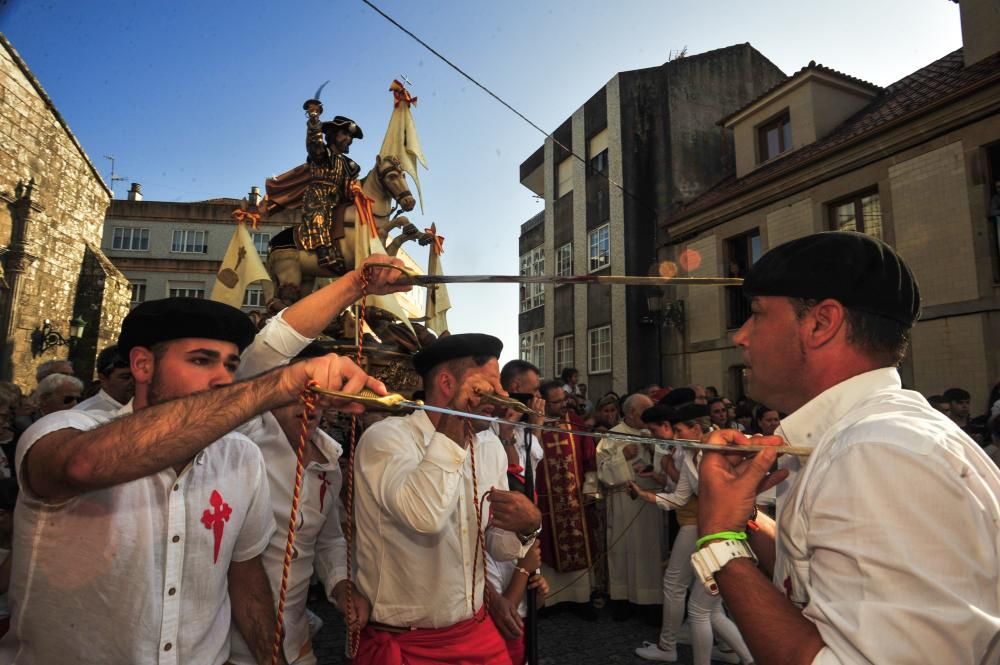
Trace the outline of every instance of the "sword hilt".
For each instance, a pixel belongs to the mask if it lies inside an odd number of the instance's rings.
[[[357,393],[351,393],[312,386],[310,390],[320,395],[342,399],[362,404],[367,408],[394,411],[402,410],[410,405],[423,405],[423,401],[415,400],[409,400],[399,393],[392,393],[385,395],[379,395],[368,388],[363,388]]]

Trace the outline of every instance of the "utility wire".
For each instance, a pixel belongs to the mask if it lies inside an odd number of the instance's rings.
[[[433,54],[469,81],[482,90],[547,138],[551,138],[556,145],[588,167],[587,161],[523,114],[499,96],[408,29],[378,7],[369,0],[360,0],[365,4]],[[658,216],[658,212],[655,208],[648,205],[603,171],[597,171],[611,184],[615,186],[627,196],[644,208]]]

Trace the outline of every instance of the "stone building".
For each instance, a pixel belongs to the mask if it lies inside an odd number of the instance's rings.
[[[905,384],[929,395],[957,385],[973,393],[972,411],[981,412],[989,389],[1000,377],[1000,260],[996,223],[987,213],[993,186],[1000,176],[1000,22],[994,3],[962,0],[963,47],[883,89],[813,62],[720,121],[735,143],[734,171],[709,191],[668,218],[661,229],[668,240],[659,249],[661,260],[694,267],[691,275],[742,275],[761,253],[785,241],[825,230],[855,230],[881,237],[896,248],[914,270],[922,291],[923,313],[913,332],[911,353],[901,372]],[[665,349],[664,364],[674,383],[714,384],[733,397],[743,393],[743,359],[729,338],[748,316],[748,305],[737,290],[707,290],[666,288],[666,299],[685,302],[686,328]]]
[[[113,200],[105,219],[102,249],[131,284],[131,304],[174,296],[209,298],[222,261],[236,227],[231,213],[242,204],[239,199],[220,198],[197,202],[142,201],[139,184],[133,183],[127,200]],[[270,237],[285,228],[281,224],[261,223],[256,230],[248,228],[261,259],[265,258]],[[243,310],[263,310],[265,304],[263,286],[258,283],[248,286]],[[248,195],[248,201],[255,206],[260,200],[259,189],[255,185]]]
[[[43,361],[70,355],[81,378],[91,378],[96,352],[117,339],[120,324],[128,309],[128,282],[100,250],[104,214],[112,194],[44,89],[6,38],[0,35],[0,246],[3,278],[0,282],[0,330],[5,338],[0,358],[0,379],[12,380],[28,391],[35,387],[34,369]],[[50,331],[68,339],[70,323],[73,318],[84,322],[83,336],[72,345],[56,345],[43,350],[40,335],[47,319],[51,324]],[[50,334],[50,341],[60,339]]]
[[[522,274],[646,274],[656,269],[657,224],[682,201],[690,200],[719,180],[732,160],[732,147],[715,122],[786,77],[780,70],[747,43],[670,61],[658,67],[618,73],[555,130],[550,138],[520,165],[520,183],[545,200],[545,210],[523,224],[519,240]],[[547,285],[522,288],[519,320],[520,356],[537,364],[548,377],[570,366],[577,368],[593,396],[613,389],[620,393],[666,379],[654,361],[661,338],[661,312],[650,306],[651,291],[632,287]]]

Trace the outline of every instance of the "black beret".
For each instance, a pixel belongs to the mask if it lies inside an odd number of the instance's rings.
[[[333,120],[323,122],[322,127],[323,131],[344,129],[354,138],[359,139],[363,139],[363,132],[356,122],[346,117],[337,115]]]
[[[108,375],[116,368],[129,368],[129,359],[120,353],[117,345],[110,345],[100,352],[97,357],[96,362],[96,368],[98,372],[103,375]]]
[[[767,252],[750,269],[743,283],[743,293],[747,296],[779,296],[812,299],[835,298],[846,307],[883,316],[908,326],[912,325],[920,314],[920,297],[917,283],[908,266],[887,243],[862,233],[837,231],[815,234],[787,242]]]
[[[680,387],[672,390],[660,400],[659,404],[675,407],[692,402],[696,399],[696,394],[693,389],[685,387]]]
[[[413,356],[413,364],[418,374],[424,376],[432,369],[441,363],[460,358],[476,356],[489,356],[499,358],[503,345],[500,339],[490,335],[475,333],[466,333],[445,336],[437,339],[433,343],[422,349]]]
[[[700,418],[709,417],[709,410],[707,405],[692,403],[688,403],[676,409],[674,414],[670,421],[672,425],[680,422],[688,422]]]
[[[641,415],[641,420],[645,423],[654,423],[671,422],[675,414],[675,409],[671,406],[660,403],[646,409]]]
[[[206,299],[177,297],[143,302],[129,313],[124,320],[118,342],[119,351],[126,357],[134,347],[140,346],[148,348],[158,343],[186,338],[203,338],[232,342],[242,351],[249,345],[257,332],[248,316],[238,309],[226,304]]]

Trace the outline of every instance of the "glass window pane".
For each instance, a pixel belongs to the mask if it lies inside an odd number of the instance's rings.
[[[853,201],[835,206],[832,210],[832,222],[835,230],[846,231],[854,231],[858,230],[855,217],[854,202]]]
[[[767,130],[766,136],[767,152],[765,159],[769,159],[779,154],[780,153],[779,138],[779,129],[775,127]]]
[[[867,234],[880,239],[882,238],[882,219],[879,196],[875,193],[861,198],[862,222],[863,231]]]
[[[790,120],[786,118],[782,125],[782,152],[791,149],[792,145],[791,129]]]

